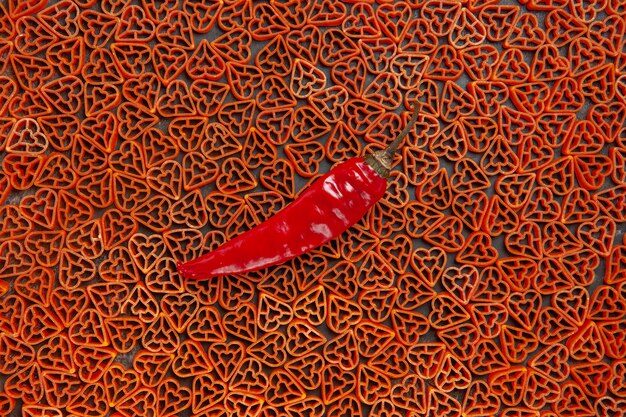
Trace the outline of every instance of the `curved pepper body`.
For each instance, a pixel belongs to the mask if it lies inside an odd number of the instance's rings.
[[[356,223],[385,193],[387,181],[361,158],[353,158],[337,166],[315,182],[294,201],[266,221],[227,242],[217,249],[189,262],[178,264],[179,273],[186,278],[201,279],[216,276],[249,272],[285,262],[323,244],[336,237]]]

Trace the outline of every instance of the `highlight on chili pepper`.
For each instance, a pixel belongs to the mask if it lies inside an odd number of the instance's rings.
[[[339,235],[361,219],[376,202],[382,198],[385,193],[393,158],[398,148],[417,120],[421,106],[415,102],[411,118],[403,130],[386,149],[361,157],[352,158],[338,165],[313,184],[294,201],[266,221],[232,239],[215,250],[186,263],[177,262],[177,270],[183,277],[191,279],[206,279],[216,276],[250,272],[283,263],[322,245]]]

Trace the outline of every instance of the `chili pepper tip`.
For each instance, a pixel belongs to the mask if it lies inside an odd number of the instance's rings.
[[[176,267],[178,272],[181,276],[185,278],[189,278],[189,272],[186,267],[184,263],[182,261],[178,261],[176,264]]]

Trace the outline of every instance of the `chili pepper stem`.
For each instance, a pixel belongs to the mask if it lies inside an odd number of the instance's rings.
[[[392,167],[393,158],[399,147],[416,122],[421,110],[421,105],[417,100],[413,107],[413,112],[411,117],[404,129],[402,130],[394,140],[387,148],[365,156],[365,162],[369,164],[376,172],[384,178],[388,178]]]

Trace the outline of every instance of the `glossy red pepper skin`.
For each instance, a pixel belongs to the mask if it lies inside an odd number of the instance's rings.
[[[191,279],[204,279],[216,276],[249,272],[285,262],[325,243],[338,236],[362,218],[373,205],[382,198],[386,190],[387,180],[377,172],[361,156],[341,163],[315,182],[294,201],[266,221],[227,242],[215,250],[187,263],[177,263],[178,271],[183,277]]]

